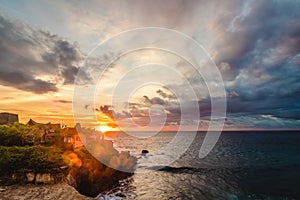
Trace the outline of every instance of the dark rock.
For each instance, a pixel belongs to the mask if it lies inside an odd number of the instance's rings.
[[[126,195],[125,195],[121,193],[117,193],[116,196],[124,198],[126,198]]]
[[[146,154],[150,152],[147,150],[142,150],[142,154]]]
[[[109,167],[100,162],[89,153],[84,147],[78,151],[74,152],[68,152],[72,158],[69,165],[68,183],[76,189],[80,193],[84,195],[92,197],[96,197],[99,193],[110,190],[117,185],[118,185],[120,180],[127,178],[134,174],[126,171],[131,171],[127,168],[133,168],[136,164],[136,159],[130,156],[129,153],[124,152],[120,153],[116,151],[108,151],[108,149],[112,150],[112,144],[111,146],[107,143],[97,145],[97,148],[103,147],[107,145],[110,147],[103,148],[106,150],[99,151],[99,155],[95,156],[101,156],[102,159],[107,158],[109,162],[110,166],[117,167],[117,169]],[[116,170],[118,169],[127,169],[123,171]],[[107,152],[107,154],[103,156],[103,152]],[[111,154],[113,155],[106,155]]]

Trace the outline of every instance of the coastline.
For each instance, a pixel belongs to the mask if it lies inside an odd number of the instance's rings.
[[[76,127],[63,129],[60,127],[54,130],[54,136],[41,143],[41,136],[36,131],[47,130],[51,124],[42,124],[24,125],[17,122],[10,126],[4,125],[0,125],[0,152],[1,156],[0,163],[0,199],[57,199],[63,196],[61,199],[71,198],[95,197],[100,193],[111,189],[118,185],[119,181],[132,176],[136,165],[136,158],[131,156],[129,152],[119,152],[113,146],[112,141],[101,139],[97,133],[89,129],[80,128],[80,133],[77,131]],[[89,146],[89,150],[82,144],[77,146],[73,143],[66,142],[65,138],[69,138],[71,133],[78,139],[78,134],[82,134],[95,136],[86,141]],[[80,197],[76,194],[86,195]],[[66,197],[63,193],[67,193]]]
[[[65,151],[63,156],[69,165],[59,168],[59,172],[53,169],[43,173],[26,172],[24,171],[17,173],[11,174],[11,176],[1,178],[0,183],[0,200],[23,199],[21,200],[42,199],[89,199],[93,199],[102,192],[107,191],[113,188],[118,184],[120,180],[130,177],[134,173],[119,171],[110,167],[106,166],[95,158],[83,147],[73,151],[74,150]],[[114,154],[113,158],[126,161],[127,165],[131,167],[135,166],[136,159],[130,156],[128,152],[119,152],[113,149],[111,141],[103,141],[100,146],[107,144],[105,149]]]

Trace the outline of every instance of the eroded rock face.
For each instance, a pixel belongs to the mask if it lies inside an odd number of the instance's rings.
[[[96,197],[100,193],[111,189],[118,184],[121,179],[129,178],[133,173],[116,170],[116,169],[109,167],[100,162],[89,153],[84,147],[80,149],[75,151],[66,152],[64,156],[65,160],[67,158],[70,167],[67,179],[69,184],[73,186],[78,192],[84,195],[92,197]],[[120,153],[113,148],[111,144],[107,143],[101,143],[96,145],[96,148],[98,148],[96,156],[102,156],[100,160],[104,160],[112,166],[118,169],[126,168],[126,171],[133,171],[136,164],[136,159],[128,154],[130,152],[122,152]]]
[[[14,180],[16,184],[17,183],[21,183],[24,184],[28,183],[41,184],[54,184],[58,183],[65,182],[67,169],[62,170],[58,171],[55,169],[51,170],[53,171],[43,172],[45,173],[41,172],[37,173],[32,171],[22,171],[11,175],[11,180]]]
[[[43,174],[37,173],[35,178],[35,182],[38,184],[50,184],[54,183],[54,180],[53,175],[52,177],[50,173],[45,173]]]
[[[31,173],[27,173],[26,175],[27,179],[27,182],[33,182],[35,178],[35,174],[30,172]]]

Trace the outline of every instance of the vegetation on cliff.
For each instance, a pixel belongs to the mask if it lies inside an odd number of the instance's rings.
[[[41,135],[38,127],[27,126],[15,122],[12,126],[4,125],[0,125],[0,176],[9,175],[13,173],[17,173],[21,171],[44,172],[53,168],[61,166],[66,165],[63,160],[62,156],[64,149],[59,146],[55,144],[55,142],[51,145],[41,145],[39,141],[40,141]]]
[[[33,146],[11,146],[13,147],[0,146],[0,172],[2,175],[16,172],[20,170],[26,170],[36,172],[44,172],[48,170],[65,164],[64,163],[61,154],[62,156],[63,150],[58,148],[52,147],[46,147],[38,145]]]
[[[39,141],[41,137],[41,133],[39,131],[38,127],[35,127],[23,125],[18,123],[14,123],[12,126],[6,125],[0,125],[0,146],[26,146],[30,145],[38,144]]]
[[[41,130],[38,126],[31,126],[14,123],[12,126],[0,125],[0,184],[6,184],[8,179],[10,183],[14,179],[13,183],[20,182],[21,179],[17,179],[13,178],[18,173],[23,181],[30,173],[31,181],[37,180],[41,173],[48,173],[47,178],[53,173],[57,173],[57,168],[60,173],[64,170],[67,182],[75,188],[82,194],[93,197],[98,195],[100,192],[112,189],[120,180],[131,176],[136,164],[136,159],[129,155],[129,152],[119,152],[113,148],[112,141],[102,140],[96,140],[91,144],[93,155],[84,147],[74,149],[70,146],[63,143],[63,138],[59,132],[53,139],[46,142],[41,142],[42,135]],[[99,162],[99,160],[104,162]]]

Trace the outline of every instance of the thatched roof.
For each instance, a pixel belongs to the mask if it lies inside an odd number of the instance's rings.
[[[32,125],[30,126],[34,125],[39,124],[33,120],[30,118],[30,119],[27,123],[27,125]]]

